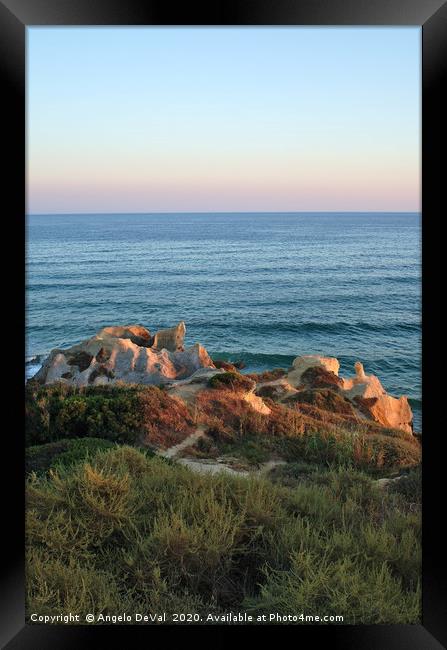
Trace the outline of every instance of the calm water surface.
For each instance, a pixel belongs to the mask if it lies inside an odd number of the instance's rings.
[[[185,320],[187,327],[186,344],[199,341],[216,357],[245,361],[249,370],[288,366],[296,355],[317,354],[336,356],[341,364],[341,374],[352,374],[355,360],[363,361],[366,372],[377,374],[388,392],[410,396],[417,429],[421,426],[421,385],[420,214],[293,213],[263,214],[255,213],[189,214],[33,215],[27,217],[27,377],[35,373],[43,356],[55,347],[71,346],[109,324],[142,323],[152,331]]]

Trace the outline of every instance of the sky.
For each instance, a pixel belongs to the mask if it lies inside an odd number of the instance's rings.
[[[256,27],[247,28],[29,27],[27,33],[27,213],[306,211],[420,211],[420,28]]]

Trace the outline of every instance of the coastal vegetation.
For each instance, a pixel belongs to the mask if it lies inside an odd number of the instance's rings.
[[[146,611],[221,613],[230,609],[254,613],[278,611],[283,614],[300,612],[344,616],[344,623],[416,623],[420,616],[420,502],[412,490],[385,494],[372,478],[352,468],[293,465],[274,473],[274,480],[204,475],[127,446],[100,449],[70,465],[62,463],[54,470],[54,457],[46,475],[29,474],[27,486],[28,610],[44,614],[63,611],[114,613],[118,611]]]
[[[117,383],[100,386],[80,388],[60,382],[43,387],[36,382],[28,382],[25,396],[26,418],[26,439],[28,445],[52,442],[62,438],[97,437],[120,443],[137,443],[164,446],[177,442],[193,431],[193,420],[188,407],[182,402],[169,396],[165,391],[155,386],[142,386]]]
[[[329,373],[307,372],[299,391],[285,398],[260,397],[259,377],[243,375],[236,368],[225,368],[198,384],[173,389],[117,383],[80,387],[58,382],[48,385],[28,381],[26,389],[27,452],[27,611],[43,615],[70,611],[112,614],[122,611],[197,613],[203,623],[209,615],[236,611],[258,616],[272,613],[342,616],[344,624],[416,623],[420,621],[421,504],[420,443],[416,437],[359,415]],[[219,463],[228,472],[193,471],[208,464]],[[275,371],[273,376],[262,376],[262,381],[281,382],[283,375]],[[178,448],[177,457],[168,454]]]

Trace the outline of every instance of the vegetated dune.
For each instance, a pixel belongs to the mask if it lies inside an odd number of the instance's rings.
[[[213,362],[205,350],[199,355],[207,364],[172,377],[145,369],[145,382],[136,382],[132,361],[140,356],[135,352],[111,367],[112,354],[97,352],[86,367],[85,349],[77,349],[76,368],[71,377],[58,376],[57,354],[50,356],[44,372],[26,385],[27,545],[27,611],[41,614],[136,611],[197,612],[201,623],[214,623],[229,610],[252,616],[252,622],[268,622],[270,612],[294,616],[298,613],[342,615],[344,624],[417,623],[420,619],[420,439],[412,433],[412,415],[406,399],[387,396],[377,377],[366,375],[360,363],[351,379],[338,376],[338,360],[324,357],[298,357],[291,368],[243,375],[234,364]],[[95,335],[110,342],[109,351],[127,344],[149,350],[156,340],[182,347],[184,330],[178,327],[154,337],[139,328],[122,326]],[[170,361],[183,351],[154,350]],[[88,379],[104,365],[108,373]]]
[[[163,341],[170,349],[153,350],[156,355],[170,355],[170,361],[188,353],[183,350],[184,323],[152,336],[143,326],[125,326],[105,328],[92,338],[62,355],[76,366],[70,377],[60,375],[61,351],[51,353],[42,371],[27,386],[27,444],[43,443],[69,437],[98,437],[122,443],[141,445],[162,452],[193,436],[194,444],[181,446],[177,455],[200,459],[242,455],[246,446],[259,449],[259,455],[268,460],[282,459],[291,462],[302,460],[325,463],[344,462],[356,467],[381,470],[411,467],[419,463],[421,453],[419,440],[413,435],[411,410],[405,397],[397,399],[387,394],[376,376],[365,374],[362,364],[356,363],[354,377],[344,379],[338,375],[339,363],[335,358],[312,356],[297,357],[289,370],[281,369],[255,374],[243,374],[233,365],[222,361],[215,364],[203,348],[200,358],[207,365],[191,368],[185,377],[185,367],[168,380],[166,366],[153,373],[153,367],[138,370],[145,375],[143,383],[134,383],[136,350],[123,361],[117,362],[123,345],[146,351],[152,349],[157,341]],[[91,351],[89,366],[86,356]],[[194,435],[199,426],[201,435]]]

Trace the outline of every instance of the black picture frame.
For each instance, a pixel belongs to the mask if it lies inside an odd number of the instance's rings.
[[[3,518],[3,569],[1,587],[1,645],[9,650],[28,648],[35,650],[57,648],[106,647],[106,636],[119,645],[142,644],[160,635],[165,643],[172,631],[181,633],[182,644],[190,642],[192,636],[213,635],[213,646],[223,646],[235,636],[261,634],[266,643],[277,640],[287,630],[296,644],[325,643],[344,649],[427,650],[445,647],[447,640],[447,610],[445,594],[445,543],[442,528],[445,518],[442,498],[444,457],[442,453],[442,382],[437,383],[431,373],[437,355],[442,353],[441,319],[435,311],[440,295],[431,287],[440,273],[445,254],[443,240],[436,235],[443,216],[445,175],[443,121],[447,109],[443,94],[447,85],[447,4],[441,0],[277,0],[223,0],[211,2],[205,7],[185,3],[177,7],[165,2],[142,0],[0,0],[0,67],[2,80],[3,138],[3,158],[6,163],[2,186],[2,196],[8,232],[4,248],[17,247],[14,271],[9,261],[3,275],[5,291],[13,288],[7,302],[9,327],[13,327],[15,343],[9,337],[8,386],[4,396],[4,412],[18,413],[23,407],[23,370],[16,344],[24,330],[24,288],[25,192],[25,32],[27,26],[42,25],[253,25],[407,25],[422,26],[422,146],[423,348],[424,453],[423,476],[423,624],[410,626],[281,626],[256,628],[235,626],[166,628],[117,626],[49,626],[25,625],[24,602],[23,503],[24,449],[23,438],[16,429],[7,428],[4,434],[3,473],[9,470],[7,487],[3,494],[4,508],[11,505],[11,514]],[[18,410],[13,410],[14,395]]]

